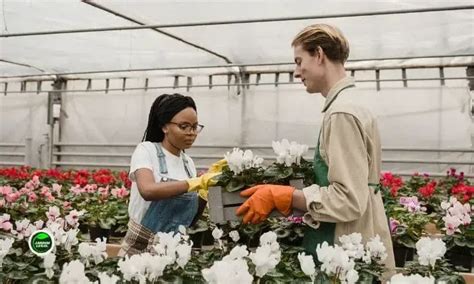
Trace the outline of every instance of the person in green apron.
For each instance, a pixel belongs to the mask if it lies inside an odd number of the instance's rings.
[[[241,195],[248,198],[237,210],[237,215],[242,215],[244,223],[258,223],[264,220],[272,210],[276,209],[284,215],[290,215],[294,208],[304,212],[303,220],[308,225],[304,235],[303,246],[308,253],[316,255],[315,247],[325,241],[330,245],[337,243],[340,236],[356,232],[361,233],[364,243],[374,236],[379,235],[386,248],[388,256],[384,263],[390,275],[394,268],[392,243],[381,194],[375,190],[378,183],[381,167],[381,148],[379,134],[375,118],[361,103],[352,77],[346,75],[344,64],[349,56],[349,43],[337,28],[322,23],[306,27],[293,40],[295,68],[295,77],[300,78],[309,94],[320,93],[325,99],[323,110],[323,119],[319,134],[313,163],[315,176],[313,185],[297,191],[292,186],[270,185],[258,185],[243,191]]]

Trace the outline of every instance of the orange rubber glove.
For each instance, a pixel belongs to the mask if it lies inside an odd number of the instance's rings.
[[[245,190],[239,194],[243,197],[249,197],[237,210],[236,215],[244,215],[243,219],[243,223],[259,223],[266,219],[273,209],[277,209],[281,213],[286,216],[290,214],[292,210],[292,203],[294,188],[290,186],[275,185],[268,184],[264,185],[258,185]]]

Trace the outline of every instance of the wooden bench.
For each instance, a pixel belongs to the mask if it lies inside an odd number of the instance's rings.
[[[230,221],[240,221],[241,217],[235,214],[237,208],[247,199],[240,196],[240,191],[236,192],[228,192],[224,190],[220,187],[210,187],[208,196],[209,208],[209,213],[211,221],[217,224],[221,224]],[[289,184],[297,189],[302,189],[304,186],[302,178],[297,180],[291,180]],[[269,215],[275,217],[279,217],[283,216],[276,210]],[[302,212],[296,210],[293,215],[296,216],[302,216]]]

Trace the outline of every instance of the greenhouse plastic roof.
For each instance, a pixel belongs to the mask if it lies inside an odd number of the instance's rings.
[[[2,0],[0,8],[0,73],[0,77],[97,71],[184,67],[235,64],[249,65],[253,64],[288,63],[293,61],[290,43],[295,34],[307,25],[320,22],[333,24],[339,27],[348,38],[351,46],[350,60],[393,58],[409,58],[468,55],[468,63],[473,63],[474,47],[474,12],[472,0],[446,1],[421,0],[361,1],[309,0],[291,1],[277,0],[259,1],[231,0],[209,1],[186,0],[174,1],[153,0],[147,1],[95,1],[81,2],[69,0],[45,1]],[[252,20],[291,17],[312,17],[316,19],[241,23],[235,24],[204,25],[163,28],[159,30],[183,39],[186,43],[151,29],[142,29],[4,37],[13,34],[49,31],[136,26],[131,19],[146,25],[165,25],[228,21]],[[459,10],[347,17],[348,14],[454,7],[469,6]],[[206,52],[188,43],[210,50]],[[114,15],[111,11],[125,16],[129,19]]]

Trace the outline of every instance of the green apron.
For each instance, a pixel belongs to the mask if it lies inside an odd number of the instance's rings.
[[[334,245],[335,235],[335,231],[336,223],[320,222],[320,225],[318,229],[315,229],[309,226],[306,226],[304,234],[303,243],[303,247],[307,253],[312,255],[316,263],[320,263],[317,258],[316,249],[317,245],[322,243],[326,241],[330,246]],[[318,137],[318,141],[313,162],[314,178],[314,183],[322,187],[326,187],[330,185],[328,178],[328,166],[322,158],[319,149],[320,141]],[[326,109],[330,106],[341,92],[343,90],[350,87],[352,87],[355,85],[350,85],[341,89],[335,97],[329,104]],[[374,187],[377,191],[377,184],[369,183],[368,185]]]
[[[312,255],[316,263],[320,263],[317,258],[316,251],[316,246],[326,241],[330,245],[334,245],[336,223],[320,222],[320,225],[318,229],[315,229],[309,226],[306,226],[304,234],[303,243],[303,247],[307,253]],[[321,135],[318,136],[318,141],[313,162],[314,178],[314,183],[321,187],[326,187],[330,185],[328,178],[328,166],[322,158],[319,151],[320,139],[319,141]],[[337,97],[343,90],[347,88],[354,87],[354,85],[352,84],[343,88],[337,93],[332,101],[327,105],[326,110],[335,101]],[[322,126],[321,129],[322,132]]]
[[[309,226],[306,226],[302,245],[307,253],[313,255],[314,260],[317,261],[316,250],[316,246],[323,243],[325,241],[330,245],[334,245],[335,232],[335,228],[336,224],[327,222],[320,222],[320,225],[318,229],[315,229]],[[319,151],[319,143],[320,145],[319,138],[318,139],[315,156],[313,162],[314,172],[315,176],[314,179],[314,183],[322,187],[329,186],[329,182],[327,177],[328,171],[328,167],[322,158]]]

